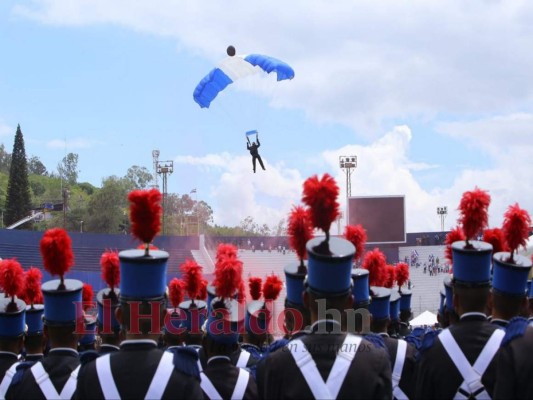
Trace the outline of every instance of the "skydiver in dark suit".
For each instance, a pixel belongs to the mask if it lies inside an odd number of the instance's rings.
[[[254,174],[256,171],[256,160],[259,161],[260,167],[264,170],[266,170],[263,163],[262,159],[258,152],[258,148],[260,147],[260,142],[258,136],[258,134],[256,134],[256,142],[251,142],[250,144],[250,141],[247,136],[248,143],[247,144],[247,148],[252,156],[253,170]]]

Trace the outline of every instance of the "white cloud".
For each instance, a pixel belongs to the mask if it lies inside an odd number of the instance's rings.
[[[13,7],[16,14],[48,24],[74,26],[85,26],[93,24],[111,24],[146,33],[172,37],[177,40],[179,49],[210,58],[214,63],[221,59],[227,45],[233,44],[242,52],[262,52],[285,60],[295,68],[296,78],[282,89],[284,93],[276,105],[303,109],[312,120],[341,122],[370,137],[378,137],[383,121],[429,118],[439,114],[463,117],[482,113],[509,112],[524,104],[532,105],[533,53],[525,51],[533,39],[533,4],[524,0],[510,2],[462,1],[413,1],[408,4],[395,1],[330,2],[318,0],[312,2],[275,0],[262,4],[243,0],[224,2],[205,2],[196,0],[173,2],[158,0],[146,2],[91,0],[34,0],[27,4]]]

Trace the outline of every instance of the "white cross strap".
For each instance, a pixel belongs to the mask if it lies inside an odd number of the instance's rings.
[[[16,369],[20,362],[15,362],[6,372],[2,381],[0,384],[0,400],[4,400],[7,392],[14,376],[16,372]]]
[[[80,366],[73,370],[62,390],[61,393],[58,393],[48,375],[41,362],[38,362],[31,367],[31,371],[37,384],[41,390],[46,399],[62,399],[64,400],[71,399],[74,394],[76,387],[77,377]]]
[[[120,395],[117,388],[113,378],[111,369],[110,360],[110,354],[106,354],[96,359],[96,369],[98,378],[100,385],[104,398],[108,400],[115,399],[120,399]]]
[[[243,399],[250,378],[250,374],[247,370],[240,368],[237,380],[231,398],[232,400],[236,400]],[[201,372],[201,381],[200,385],[203,391],[210,400],[222,400],[222,397],[214,386],[211,381],[204,372]]]
[[[393,397],[398,400],[408,400],[408,398],[402,390],[399,385],[401,378],[406,356],[407,348],[407,344],[404,340],[400,339],[397,342],[397,349],[394,366],[392,372],[392,379]]]
[[[249,358],[250,360],[251,353],[243,349],[242,348],[237,361],[236,366],[240,368],[246,368]]]
[[[481,381],[482,377],[499,348],[501,342],[506,332],[501,329],[496,329],[488,340],[472,367],[468,361],[455,340],[449,329],[445,329],[439,335],[439,339],[446,351],[464,380],[457,392],[455,399],[466,399],[472,397],[479,399],[490,399],[489,395],[486,391]]]
[[[343,343],[337,354],[335,361],[326,381],[324,382],[312,357],[302,341],[299,339],[292,340],[289,346],[292,355],[311,391],[316,399],[333,399],[337,397],[359,346],[361,341],[361,337],[349,334],[347,334]]]

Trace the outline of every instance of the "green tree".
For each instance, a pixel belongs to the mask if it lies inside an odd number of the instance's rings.
[[[5,149],[4,144],[0,144],[0,172],[5,172],[3,173],[9,174],[11,162],[11,154],[8,153]]]
[[[143,189],[147,188],[150,183],[153,179],[152,175],[146,167],[141,167],[134,165],[127,170],[127,173],[125,178],[131,182],[133,188],[138,189]]]
[[[47,169],[37,156],[32,156],[28,161],[28,170],[30,174],[45,176],[47,175]]]
[[[68,183],[68,185],[75,185],[77,182],[78,175],[80,171],[78,169],[78,154],[73,153],[69,153],[62,159],[61,163],[58,164],[57,169],[60,177]]]
[[[128,208],[127,195],[129,191],[129,182],[123,178],[119,178],[115,176],[111,176],[103,180],[102,188],[96,191],[91,197],[88,204],[87,217],[84,221],[84,225],[87,231],[98,233],[123,233],[129,230],[128,214],[127,212]]]
[[[19,124],[18,125],[15,138],[9,175],[5,214],[4,215],[4,221],[7,226],[12,224],[21,219],[29,215],[31,209],[30,190],[28,178],[28,170],[23,137]]]

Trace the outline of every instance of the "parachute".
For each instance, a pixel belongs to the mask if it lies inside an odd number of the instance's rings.
[[[277,75],[277,81],[292,79],[294,76],[294,70],[286,63],[270,56],[255,54],[244,56],[235,55],[235,47],[229,46],[227,50],[228,56],[215,68],[199,82],[194,91],[193,96],[194,100],[203,108],[208,108],[217,95],[229,85],[239,79],[258,73],[262,71],[268,74],[275,72]]]

